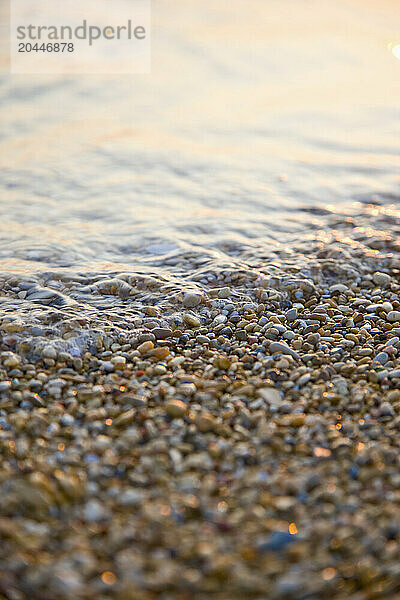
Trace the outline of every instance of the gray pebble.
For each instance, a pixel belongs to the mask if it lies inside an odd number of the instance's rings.
[[[243,341],[245,341],[247,338],[247,332],[244,330],[237,330],[236,332],[236,336],[238,340]]]
[[[390,322],[395,322],[400,321],[400,311],[392,310],[394,311],[390,311],[387,315],[387,320]]]
[[[331,293],[345,293],[349,291],[349,289],[346,285],[342,284],[334,284],[336,285],[332,285],[329,289]]]
[[[98,522],[103,520],[108,517],[108,513],[104,506],[98,501],[93,499],[88,502],[87,503],[84,509],[84,519],[89,522]]]
[[[107,372],[113,372],[114,370],[114,364],[110,361],[104,361],[101,365],[101,370]]]
[[[218,298],[222,299],[226,299],[230,297],[231,293],[231,291],[229,287],[222,287],[218,292]]]
[[[300,377],[297,381],[297,385],[300,387],[301,387],[307,384],[311,379],[311,375],[310,373],[306,373]]]
[[[201,303],[201,299],[202,299],[201,295],[196,293],[189,292],[184,295],[183,302],[184,307],[188,308],[192,308],[197,306]]]
[[[385,352],[381,352],[375,357],[375,361],[381,364],[382,365],[386,364],[386,363],[389,359],[389,355]]]
[[[163,340],[171,337],[172,335],[172,330],[168,328],[161,328],[157,327],[151,330],[156,339],[161,340]]]
[[[394,416],[395,412],[392,406],[389,402],[383,402],[380,406],[378,410],[379,417],[380,416]]]
[[[144,496],[144,491],[131,488],[124,491],[120,496],[119,501],[122,506],[127,506],[134,507],[139,505],[143,502]]]
[[[286,327],[282,325],[278,324],[274,324],[274,329],[281,333],[281,334],[286,332]]]
[[[295,333],[291,331],[287,331],[283,334],[283,338],[289,341],[292,341],[295,337]]]
[[[297,318],[298,313],[297,308],[290,308],[285,314],[286,318],[288,322],[292,322],[296,320]]]
[[[391,278],[388,274],[380,272],[375,272],[373,275],[373,280],[376,285],[383,287],[387,287],[389,286],[391,282]]]
[[[397,346],[398,343],[399,345],[400,339],[400,338],[396,336],[391,338],[385,343],[385,346]]]
[[[202,344],[206,344],[210,343],[210,338],[206,336],[202,335],[198,335],[196,339],[197,342]]]
[[[300,360],[300,356],[291,348],[287,345],[283,343],[279,342],[272,342],[269,347],[269,350],[272,354],[277,353],[287,354],[293,356],[296,360]]]

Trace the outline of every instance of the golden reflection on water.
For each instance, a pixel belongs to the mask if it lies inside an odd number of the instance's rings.
[[[388,49],[391,51],[395,58],[399,59],[400,61],[400,44],[391,42],[388,45]]]
[[[38,221],[19,213],[11,222],[12,209],[3,206],[4,217],[0,232],[35,247],[31,240],[44,240],[49,247],[62,245],[76,250],[76,241],[100,240],[106,249],[117,241],[99,228],[107,216],[91,222],[75,202],[80,197],[89,215],[110,202],[115,203],[115,229],[120,234],[125,222],[131,223],[132,238],[140,236],[139,225],[146,219],[157,233],[166,226],[166,237],[183,239],[183,216],[197,225],[184,240],[199,244],[198,235],[208,234],[212,243],[227,231],[234,237],[238,230],[249,243],[256,221],[281,221],[270,213],[284,199],[316,203],[330,213],[328,220],[338,213],[339,186],[349,205],[340,208],[341,215],[358,210],[374,218],[386,216],[400,217],[398,208],[352,203],[352,188],[371,188],[398,171],[399,161],[394,149],[396,99],[399,91],[398,62],[400,51],[393,15],[397,3],[389,0],[321,0],[312,3],[295,0],[220,0],[179,0],[154,2],[153,71],[149,77],[118,78],[100,77],[68,79],[68,86],[62,78],[14,78],[10,97],[17,96],[0,117],[5,129],[12,131],[0,141],[0,167],[17,173],[18,182],[27,173],[24,192],[6,190],[7,198],[32,195],[32,204],[37,204]],[[31,253],[25,262],[17,246],[14,258],[0,259],[0,268],[17,270],[45,268]],[[125,270],[124,256],[96,256],[98,270]],[[63,173],[75,186],[55,208],[53,196],[63,198],[65,190],[57,183]],[[335,234],[335,240],[357,247],[351,235]],[[355,231],[370,238],[384,232],[363,227]],[[327,243],[333,236],[322,228],[316,238]],[[29,189],[31,172],[39,174],[37,189]],[[132,240],[127,236],[120,245],[131,248]],[[99,195],[88,205],[94,188]],[[49,181],[51,200],[44,195]],[[164,204],[168,182],[172,190]],[[221,199],[214,207],[215,199],[219,191]],[[50,221],[49,213],[61,217]],[[139,159],[129,164],[132,154]],[[175,223],[165,223],[172,215]],[[257,200],[257,212],[251,212]]]

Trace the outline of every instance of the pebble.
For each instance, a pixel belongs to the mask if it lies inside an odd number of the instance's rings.
[[[306,373],[300,377],[297,381],[297,385],[300,387],[302,387],[308,383],[311,379],[311,375],[310,373]]]
[[[230,297],[231,295],[231,291],[229,287],[224,287],[218,290],[218,298],[222,299],[226,299]]]
[[[126,365],[126,358],[122,356],[115,356],[111,358],[111,362],[114,366],[115,368],[119,369],[123,369]]]
[[[185,308],[192,308],[196,307],[200,304],[202,300],[202,296],[200,294],[188,292],[184,296],[183,300],[183,304]]]
[[[392,311],[390,311],[387,315],[387,320],[390,322],[396,322],[400,321],[400,311],[394,310]]]
[[[119,497],[119,505],[126,507],[138,507],[143,501],[145,496],[143,490],[139,490],[131,488],[130,489],[124,490]]]
[[[139,353],[143,355],[148,353],[149,352],[154,349],[154,343],[151,341],[146,341],[144,342],[138,346],[137,351],[138,349]]]
[[[275,531],[270,534],[266,536],[261,536],[257,538],[256,545],[258,552],[264,553],[269,551],[274,552],[280,552],[286,550],[287,547],[296,541],[296,536],[284,531]]]
[[[393,417],[395,413],[394,414],[394,410],[392,406],[389,402],[383,402],[379,407],[378,412],[379,410],[379,416],[386,416]]]
[[[196,423],[197,427],[200,432],[205,433],[209,432],[213,430],[215,426],[215,422],[213,416],[208,414],[202,414],[204,415],[199,415],[196,419]]]
[[[346,285],[342,284],[334,284],[336,285],[332,285],[329,289],[332,294],[339,293],[341,293],[346,294],[349,290],[349,289]]]
[[[262,388],[258,390],[258,393],[267,404],[274,408],[279,408],[283,404],[283,400],[281,395],[279,391],[273,388]]]
[[[290,341],[294,340],[296,336],[294,332],[290,331],[287,331],[283,333],[283,338],[289,341]]]
[[[292,413],[294,414],[286,415],[277,421],[278,424],[282,426],[293,427],[300,427],[304,425],[306,417],[306,415],[301,413]]]
[[[389,286],[391,282],[391,278],[388,274],[380,272],[375,272],[373,275],[373,280],[375,284],[384,288]]]
[[[109,515],[103,504],[97,500],[93,499],[93,500],[88,501],[84,509],[83,516],[86,521],[91,522],[99,522],[107,519]]]
[[[115,427],[124,427],[132,423],[135,419],[136,413],[135,409],[130,409],[124,412],[114,419],[113,423]]]
[[[168,415],[172,418],[180,418],[184,416],[187,412],[188,408],[185,403],[179,400],[171,400],[165,403],[165,409]]]
[[[19,366],[21,361],[20,362],[20,358],[16,355],[12,353],[8,353],[8,354],[4,361],[4,366],[8,367],[9,368],[14,368]]]
[[[288,322],[292,322],[296,320],[298,315],[298,311],[297,308],[292,308],[285,312],[286,319]]]
[[[196,337],[198,343],[203,344],[209,344],[210,342],[210,338],[206,336],[202,335],[198,335],[197,338]]]
[[[375,358],[375,361],[383,365],[389,360],[389,355],[385,352],[381,352],[377,354]]]
[[[45,358],[56,359],[57,357],[57,353],[56,349],[52,346],[45,346],[42,351],[42,356]]]
[[[163,340],[167,339],[171,337],[173,332],[170,328],[161,328],[157,327],[152,329],[152,332],[154,336],[155,336],[157,340]]]
[[[283,343],[279,342],[272,342],[269,347],[269,351],[273,354],[276,353],[280,353],[290,355],[296,359],[296,360],[300,360],[300,355],[287,345]]]
[[[390,302],[389,302],[385,301],[387,302],[382,302],[381,306],[384,311],[388,313],[392,311],[393,309],[393,304]]]
[[[188,313],[185,313],[183,317],[186,324],[191,327],[199,327],[201,324],[201,322],[199,318],[195,316]]]

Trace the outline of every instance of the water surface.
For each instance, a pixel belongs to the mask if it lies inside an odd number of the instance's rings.
[[[173,277],[184,286],[199,279],[199,269],[216,275],[224,269],[253,269],[286,254],[300,255],[308,239],[327,238],[339,228],[338,237],[348,235],[340,224],[348,217],[370,237],[398,227],[400,62],[388,47],[399,42],[398,5],[393,1],[325,0],[293,0],[177,1],[153,0],[153,67],[151,76],[82,76],[70,77],[1,75],[1,168],[0,271],[39,281],[98,276],[122,273],[151,273],[156,277]]]

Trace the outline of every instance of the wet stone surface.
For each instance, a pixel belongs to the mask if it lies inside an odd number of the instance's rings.
[[[31,276],[29,280],[5,274],[1,279],[0,414],[0,473],[1,597],[15,600],[130,599],[161,600],[265,598],[368,599],[394,597],[400,586],[400,486],[399,461],[400,399],[400,260],[395,239],[372,251],[367,239],[364,247],[315,242],[307,253],[300,252],[289,261],[260,262],[257,268],[217,271],[212,278],[190,283],[195,291],[148,276],[120,274],[64,280],[54,274]],[[57,295],[49,291],[57,282]]]

